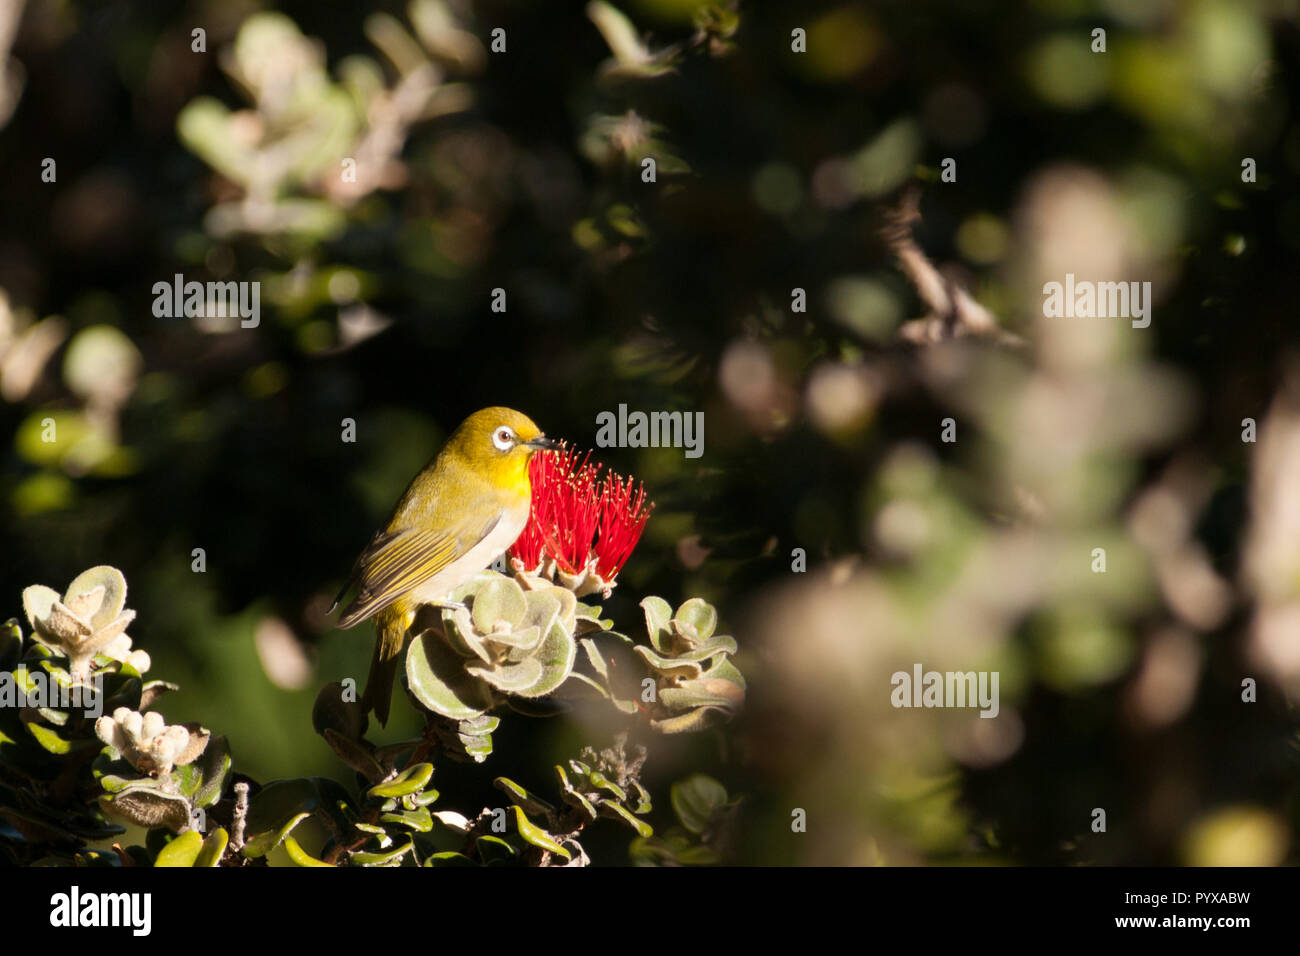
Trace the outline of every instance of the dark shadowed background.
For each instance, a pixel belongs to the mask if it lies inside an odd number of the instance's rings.
[[[607,610],[631,627],[645,593],[715,602],[750,683],[746,710],[733,725],[693,738],[651,738],[646,780],[658,788],[700,769],[744,795],[727,857],[740,862],[1296,863],[1300,586],[1300,412],[1295,277],[1300,242],[1297,5],[1227,0],[749,3],[705,19],[697,0],[616,0],[608,7],[566,2],[24,2],[0,14],[0,617],[20,614],[24,585],[62,586],[91,564],[122,568],[153,675],[180,683],[167,714],[228,733],[238,767],[260,779],[340,772],[308,718],[320,685],[366,672],[371,626],[336,632],[324,613],[361,546],[453,426],[479,406],[509,404],[580,447],[594,447],[597,413],[618,408],[704,412],[704,456],[688,460],[681,449],[596,449],[604,463],[644,482],[657,508]],[[913,667],[1000,672],[1001,714],[893,708],[890,675]],[[497,761],[536,779],[588,737],[561,720],[503,722],[494,758],[451,779],[487,800]],[[1043,318],[1041,284],[1066,275],[1153,283],[1152,321]],[[260,282],[260,321],[155,316],[153,285],[185,280]],[[947,334],[936,301],[974,299],[1012,336]],[[881,236],[910,185],[921,216]],[[390,738],[417,730],[419,718],[400,700]],[[793,809],[807,810],[807,833],[790,832]]]

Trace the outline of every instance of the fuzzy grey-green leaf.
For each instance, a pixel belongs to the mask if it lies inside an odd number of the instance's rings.
[[[368,792],[368,796],[383,798],[400,797],[421,791],[433,776],[433,764],[425,762],[413,765],[404,770],[393,780],[373,786]]]
[[[699,597],[689,599],[680,606],[675,614],[674,619],[692,626],[699,640],[706,640],[712,636],[716,627],[717,615],[715,608]]]
[[[670,801],[678,818],[686,829],[697,834],[703,833],[718,812],[726,805],[728,797],[725,787],[715,779],[705,774],[695,774],[685,780],[674,783],[670,789]]]
[[[645,615],[648,636],[655,649],[662,653],[668,652],[669,624],[672,617],[672,610],[668,602],[656,596],[648,596],[639,603]]]
[[[491,706],[491,694],[486,685],[465,671],[462,659],[452,651],[434,630],[424,632],[412,641],[406,657],[406,672],[411,693],[426,708],[451,719],[462,720],[480,716]]]

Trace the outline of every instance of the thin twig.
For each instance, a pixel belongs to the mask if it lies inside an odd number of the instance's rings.
[[[241,781],[234,784],[234,789],[236,796],[236,803],[233,815],[232,832],[229,848],[231,852],[237,853],[245,846],[245,836],[246,822],[249,805],[249,783]]]
[[[968,335],[991,337],[1006,345],[1024,345],[1023,339],[1002,329],[996,317],[972,297],[949,270],[947,274],[935,266],[916,241],[913,234],[914,226],[921,221],[919,187],[913,184],[904,189],[893,206],[886,207],[879,235],[894,256],[900,270],[909,281],[929,311],[925,317],[904,324],[897,333],[900,339],[918,344],[931,343]]]

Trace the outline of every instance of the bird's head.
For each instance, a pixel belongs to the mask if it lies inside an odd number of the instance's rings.
[[[527,415],[509,408],[494,406],[473,413],[455,430],[447,445],[467,466],[499,488],[520,490],[527,495],[529,486],[528,467],[531,458],[538,450],[559,448],[559,443],[544,436],[536,424]]]

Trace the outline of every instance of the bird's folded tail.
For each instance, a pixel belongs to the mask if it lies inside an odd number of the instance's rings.
[[[406,614],[381,612],[376,619],[376,640],[366,684],[361,701],[363,711],[373,711],[380,724],[386,726],[396,674],[400,663],[407,623]]]

